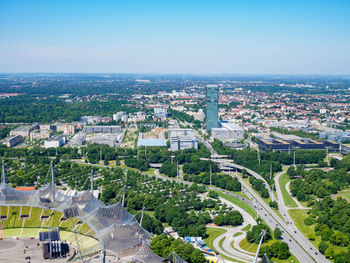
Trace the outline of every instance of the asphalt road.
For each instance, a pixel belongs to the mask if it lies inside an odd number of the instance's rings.
[[[208,187],[208,189],[213,190],[217,190],[242,200],[255,209],[259,215],[271,229],[278,227],[282,230],[282,237],[283,241],[289,245],[290,250],[298,259],[302,263],[330,263],[312,244],[312,243],[303,236],[298,229],[292,230],[262,199],[259,195],[254,192],[244,181],[239,178],[242,185],[242,190],[247,196],[250,200],[236,194],[228,192],[222,189],[214,187]],[[179,181],[176,179],[167,177],[160,175],[158,170],[155,170],[155,176],[164,180],[173,181]],[[189,185],[193,184],[191,182],[181,181],[183,183]],[[92,166],[107,167],[104,165],[96,164]],[[87,163],[76,161],[78,163],[86,164]],[[150,176],[152,175],[142,173],[146,175]]]

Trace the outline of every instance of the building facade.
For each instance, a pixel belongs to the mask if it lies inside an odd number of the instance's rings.
[[[206,88],[206,105],[207,103],[206,110],[206,127],[208,132],[210,132],[212,128],[217,128],[218,126],[218,86],[214,85],[208,85]]]
[[[14,136],[5,140],[5,141],[2,143],[8,147],[12,147],[16,145],[22,141],[23,139],[21,135],[16,135],[18,136]]]
[[[84,128],[86,134],[101,133],[121,133],[121,126],[106,126],[100,125],[102,126],[85,126],[85,130]]]
[[[66,143],[66,136],[64,135],[60,135],[58,136],[57,136],[51,139],[44,142],[44,146],[45,148],[49,148],[53,147],[56,148],[62,146]]]
[[[189,149],[191,148],[198,149],[198,140],[195,136],[194,130],[192,129],[182,129],[178,128],[176,129],[169,129],[170,146],[170,150],[172,151],[176,151],[180,150]]]
[[[223,141],[236,141],[244,139],[244,129],[241,127],[232,123],[222,123],[221,126],[223,127],[219,128],[213,128],[211,132],[212,137]]]

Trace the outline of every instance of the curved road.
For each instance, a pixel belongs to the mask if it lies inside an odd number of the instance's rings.
[[[291,252],[297,257],[300,262],[305,263],[329,263],[329,261],[313,246],[311,242],[304,237],[297,229],[293,232],[289,227],[262,199],[258,194],[245,183],[242,179],[238,177],[242,185],[242,191],[248,196],[249,200],[239,195],[231,193],[219,188],[215,187],[208,187],[208,189],[213,190],[217,190],[223,192],[236,198],[240,199],[256,210],[259,215],[266,223],[271,229],[278,227],[282,230],[282,240],[288,244]],[[155,176],[164,180],[175,181],[179,181],[176,179],[167,177],[160,175],[158,170],[155,170]],[[181,180],[182,183],[190,185],[193,183]],[[104,165],[94,164],[94,166],[107,167]],[[86,163],[79,161],[75,161],[75,162],[87,165]],[[142,173],[148,176],[153,176],[149,174]]]

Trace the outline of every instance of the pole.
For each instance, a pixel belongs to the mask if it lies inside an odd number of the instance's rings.
[[[259,147],[257,151],[258,156],[258,160],[259,166],[261,165],[261,161]]]
[[[178,161],[177,164],[177,178],[179,181],[179,172]]]
[[[124,186],[123,189],[123,194],[122,203],[122,207],[124,207],[125,198],[126,186]]]
[[[262,229],[261,236],[258,247],[253,263],[256,263],[257,261],[257,260],[260,250],[263,239],[266,232],[267,231],[263,230]]]
[[[94,188],[93,182],[93,178],[94,174],[92,169],[91,172],[91,193],[93,193],[93,186]]]
[[[81,252],[80,245],[77,235],[74,229],[74,225],[72,219],[72,217],[70,217],[70,221],[72,226],[72,230],[74,233],[74,234],[77,244],[79,251],[79,255],[82,263],[84,263],[84,260]]]
[[[270,182],[272,178],[272,161],[270,164]]]
[[[294,168],[296,164],[295,163],[296,155],[296,151],[294,151],[293,156],[293,162]]]
[[[210,185],[212,185],[212,168],[210,164]]]
[[[5,184],[6,182],[5,173],[5,169],[4,160],[2,160],[2,170],[1,179],[1,183]]]
[[[139,227],[140,225],[139,232],[139,239],[140,239],[142,227],[142,224],[144,216],[145,206],[144,208],[143,206],[142,211],[140,222],[140,223]]]

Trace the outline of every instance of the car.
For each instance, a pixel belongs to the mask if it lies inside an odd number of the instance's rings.
[[[293,242],[291,241],[293,240],[289,239],[290,242]]]
[[[319,255],[317,254],[319,253],[315,252],[316,255]]]
[[[295,230],[294,233],[297,233]]]
[[[264,215],[267,216],[267,214]]]

